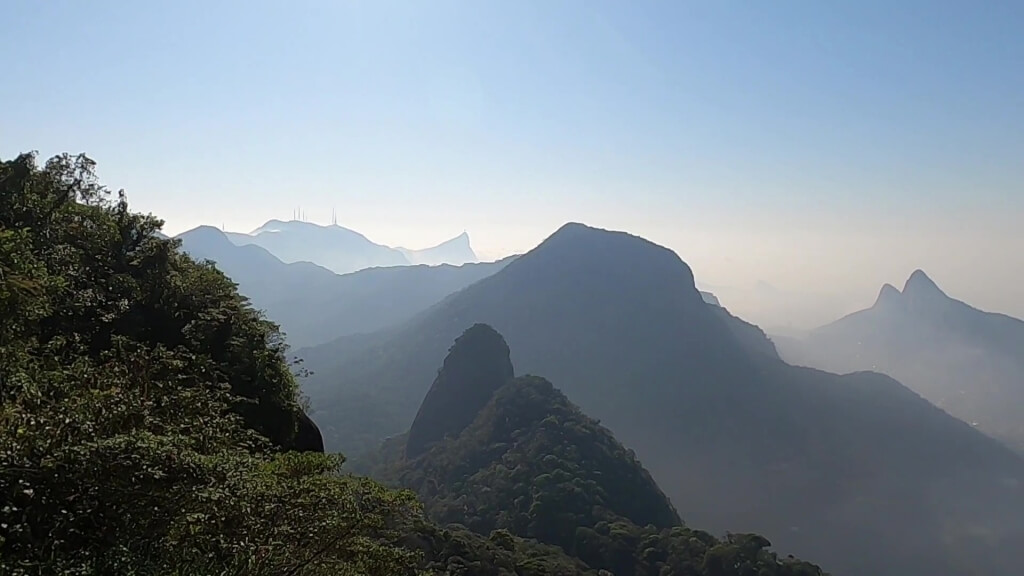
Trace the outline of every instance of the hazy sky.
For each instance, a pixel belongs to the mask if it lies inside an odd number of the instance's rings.
[[[335,207],[341,223],[379,242],[418,248],[468,230],[480,253],[493,257],[530,248],[566,220],[626,230],[670,246],[692,265],[700,281],[734,295],[723,303],[759,322],[811,324],[872,301],[882,281],[900,285],[914,268],[925,268],[949,293],[988,309],[1024,316],[1024,2],[866,1],[595,1],[140,2],[6,0],[0,10],[0,157],[26,150],[88,152],[108,186],[126,189],[135,208],[163,216],[171,234],[205,223],[247,232],[271,217],[286,218],[301,204],[309,219],[326,223]],[[766,303],[743,296],[760,280],[809,305],[787,319],[768,317]]]

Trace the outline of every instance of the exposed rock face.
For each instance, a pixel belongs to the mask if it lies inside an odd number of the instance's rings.
[[[322,435],[318,427],[305,412],[300,412],[298,419],[298,428],[293,443],[293,449],[302,452],[324,452],[324,444]]]
[[[489,401],[494,392],[514,377],[509,348],[502,336],[487,324],[475,324],[457,338],[421,406],[411,427],[406,448],[406,458],[414,458],[422,454],[430,444],[441,440],[448,435],[456,435],[473,422],[479,412]]]

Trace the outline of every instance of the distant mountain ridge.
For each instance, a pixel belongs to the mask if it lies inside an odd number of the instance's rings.
[[[232,233],[227,236],[231,241],[239,245],[254,244],[264,248],[286,263],[305,261],[316,263],[340,274],[352,272],[371,267],[407,265],[411,264],[400,251],[371,241],[363,235],[353,230],[335,225],[325,226],[303,221],[290,221],[272,220],[248,234]]]
[[[922,270],[916,270],[907,280],[902,291],[889,284],[883,286],[873,306],[812,331],[804,339],[790,339],[780,342],[780,352],[788,361],[839,372],[872,369],[891,375],[951,414],[1024,452],[1024,418],[1020,409],[1024,404],[1024,322],[1008,316],[981,311],[949,296]]]
[[[688,522],[718,530],[741,530],[762,533],[779,547],[828,566],[837,574],[924,575],[958,576],[971,569],[990,574],[1013,574],[1017,544],[1024,539],[1024,461],[1002,446],[946,414],[890,378],[873,372],[842,376],[784,365],[761,330],[704,301],[688,266],[672,251],[631,235],[569,223],[504,269],[450,296],[417,317],[386,332],[346,338],[299,352],[315,375],[304,385],[329,448],[355,454],[409,428],[450,343],[468,325],[485,322],[505,336],[513,364],[524,374],[542,374],[558,384],[569,400],[596,418],[639,456]]]
[[[371,241],[363,234],[336,224],[323,225],[297,220],[285,221],[273,219],[249,233],[225,232],[226,238],[238,245],[258,245],[284,262],[289,263],[305,261],[315,263],[340,274],[344,274],[368,268],[421,264],[434,265],[446,264],[457,265],[479,261],[470,244],[469,237],[465,232],[450,240],[433,247],[421,250],[391,247]]]
[[[240,292],[251,300],[256,307],[266,311],[270,319],[280,324],[292,347],[315,345],[353,334],[374,332],[407,320],[449,295],[503,268],[512,258],[492,263],[470,263],[459,266],[446,265],[430,266],[424,265],[371,268],[341,276],[324,267],[308,262],[284,263],[264,248],[254,244],[237,245],[228,239],[228,234],[208,225],[177,235],[183,249],[195,258],[211,260],[239,286]]]

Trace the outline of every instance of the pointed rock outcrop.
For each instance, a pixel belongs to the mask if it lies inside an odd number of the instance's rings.
[[[902,296],[899,290],[892,285],[887,283],[881,289],[875,303],[875,307],[888,307],[898,305]]]
[[[501,334],[486,324],[476,324],[468,329],[455,341],[422,404],[410,429],[405,452],[407,458],[414,458],[422,454],[432,444],[443,439],[446,435],[456,435],[466,428],[489,401],[494,392],[514,377],[509,348]]]
[[[904,296],[915,298],[918,297],[928,298],[933,297],[946,297],[946,295],[930,277],[922,270],[918,269],[912,273],[905,284],[903,291]]]

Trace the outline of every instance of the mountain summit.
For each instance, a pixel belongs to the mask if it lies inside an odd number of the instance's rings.
[[[466,263],[475,262],[479,260],[471,246],[468,232],[463,233],[434,247],[417,250],[402,248],[397,248],[414,264],[426,264],[430,265],[447,264],[460,265]]]
[[[898,305],[901,300],[902,293],[897,288],[888,283],[883,285],[876,300],[875,306],[891,306]]]
[[[949,298],[928,275],[923,271],[919,269],[912,273],[906,282],[903,291],[903,295],[912,298],[923,299],[921,298],[942,299]]]
[[[503,337],[492,328],[484,324],[476,324],[468,329],[456,340],[423,402],[413,422],[406,447],[406,456],[413,458],[423,453],[430,444],[443,440],[448,435],[455,436],[471,423],[479,411],[490,399],[494,391],[514,377],[509,349]]]

